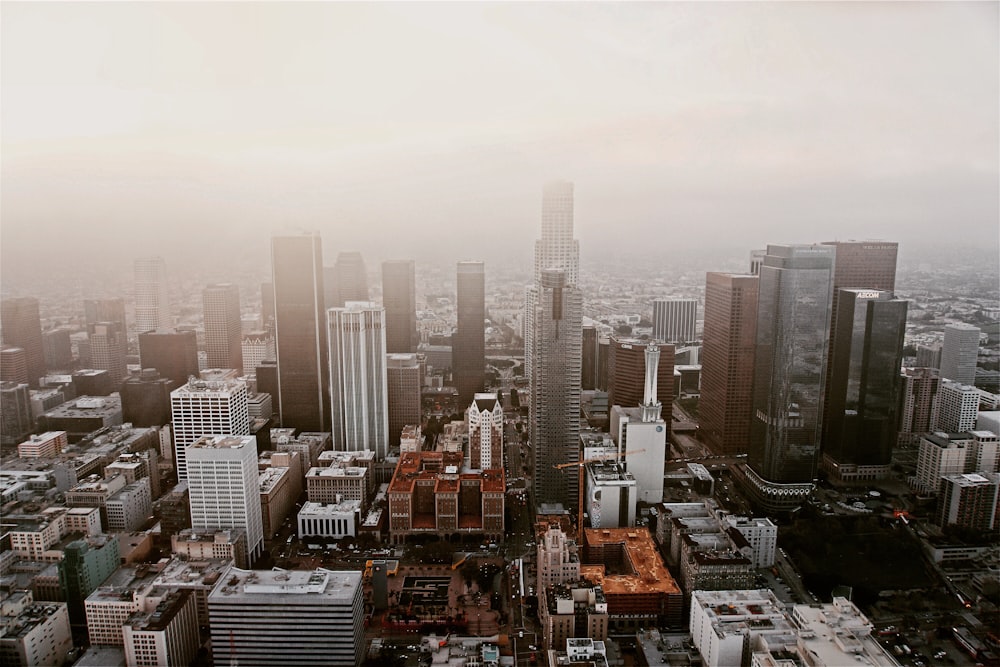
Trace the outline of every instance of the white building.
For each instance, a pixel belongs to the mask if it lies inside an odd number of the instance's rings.
[[[31,435],[28,440],[23,442],[18,445],[18,458],[44,458],[53,457],[62,452],[68,445],[67,431],[50,431],[37,435]]]
[[[992,530],[996,524],[996,514],[1000,484],[1000,476],[996,473],[971,473],[959,475],[951,475],[942,477],[938,504],[937,521],[939,526],[957,525],[969,529],[984,531]]]
[[[152,501],[149,478],[142,478],[127,485],[119,491],[108,498],[105,503],[108,520],[108,532],[132,532],[140,530],[152,515]]]
[[[503,438],[504,424],[503,409],[495,394],[489,393],[475,393],[473,401],[467,411],[467,416],[469,439],[469,450],[468,454],[471,468],[482,470],[497,469],[503,467]]]
[[[834,598],[833,602],[816,606],[794,605],[791,616],[798,629],[797,649],[802,662],[818,667],[841,667],[845,665],[856,665],[860,667],[894,666],[898,664],[871,634],[873,625],[855,605],[844,598]],[[764,662],[760,665],[782,664]],[[784,651],[786,646],[778,649]]]
[[[293,665],[297,667],[334,665],[359,666],[364,655],[362,573],[358,571],[250,571],[233,568],[222,575],[208,599],[214,660],[216,664],[225,665],[237,662],[242,667]]]
[[[153,330],[171,328],[173,325],[165,263],[161,256],[134,260],[135,293],[135,329],[138,334]]]
[[[731,591],[694,591],[691,597],[690,630],[692,642],[701,654],[705,667],[737,667],[748,663],[750,646],[759,635],[769,635],[795,643],[795,628],[784,613],[785,606],[771,590],[736,590]]]
[[[31,591],[15,591],[0,601],[0,624],[2,628],[0,635],[0,663],[7,665],[18,665],[26,667],[44,667],[63,664],[68,652],[73,646],[67,605],[63,602],[34,602]]]
[[[256,369],[264,360],[276,360],[275,343],[273,335],[265,331],[255,331],[243,335],[241,346],[243,359],[243,375],[256,375]]]
[[[637,485],[634,476],[625,470],[624,466],[616,461],[596,462],[585,464],[585,482],[584,505],[589,517],[588,528],[614,528],[635,527]]]
[[[693,342],[697,339],[696,328],[698,303],[697,299],[675,298],[655,299],[653,305],[653,338],[664,342],[679,343]]]
[[[966,433],[960,434],[938,432],[922,436],[920,440],[915,479],[915,487],[926,493],[937,493],[941,477],[948,475],[956,475],[966,472],[966,463],[968,452],[973,442],[971,435]]]
[[[241,436],[250,434],[250,423],[248,407],[248,391],[245,381],[234,379],[208,380],[194,379],[187,384],[171,392],[171,402],[175,455],[175,467],[178,481],[187,480],[186,448],[204,435],[224,435]]]
[[[349,302],[342,308],[332,308],[327,311],[328,322],[330,395],[334,445],[337,450],[373,450],[380,461],[388,454],[388,400],[385,343],[385,313],[383,308],[369,302]]]
[[[613,407],[611,411],[611,432],[623,457],[627,471],[633,475],[637,483],[639,500],[648,503],[659,503],[663,501],[664,479],[664,468],[667,451],[667,426],[661,415],[662,405],[657,399],[657,372],[660,351],[657,345],[648,344],[645,351],[645,375],[643,404],[638,408]]]
[[[777,526],[768,518],[753,518],[731,515],[723,517],[724,524],[740,532],[746,539],[753,550],[753,556],[752,561],[756,569],[774,566],[777,537]]]
[[[938,394],[938,407],[934,430],[950,433],[962,433],[974,430],[977,422],[980,397],[979,392],[974,386],[952,382],[942,382]]]
[[[127,667],[164,667],[170,665],[189,665],[196,656],[200,643],[196,597],[192,590],[177,590],[168,594],[150,610],[133,612],[125,621],[122,630]]]
[[[969,432],[973,439],[973,446],[967,461],[967,472],[979,472],[983,473],[1000,472],[1000,439],[994,432],[986,430],[974,430]]]
[[[360,520],[361,504],[359,500],[341,500],[340,502],[324,504],[325,503],[306,502],[297,515],[298,533],[300,538],[311,536],[320,536],[333,538],[356,537]]]
[[[952,323],[945,326],[941,355],[941,363],[940,367],[941,377],[959,383],[969,385],[974,384],[978,353],[979,349],[980,329],[974,326],[962,323]]]
[[[553,523],[542,536],[537,546],[537,590],[540,594],[552,585],[580,580],[580,562],[576,543],[565,534],[557,525]]]
[[[202,437],[186,448],[188,467],[188,483],[192,528],[195,532],[208,532],[228,528],[241,529],[246,532],[249,561],[253,562],[261,553],[263,546],[263,525],[259,490],[256,439],[252,436],[238,436],[222,435]]]

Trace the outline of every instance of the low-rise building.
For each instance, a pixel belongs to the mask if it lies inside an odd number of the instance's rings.
[[[608,606],[601,587],[585,580],[555,584],[539,592],[539,620],[542,631],[542,641],[547,650],[564,645],[567,639],[575,637],[588,637],[600,640],[607,639],[609,623]]]
[[[231,561],[238,567],[248,567],[247,542],[247,536],[245,531],[241,529],[228,529],[206,532],[195,531],[191,529],[185,529],[171,536],[171,550],[174,555],[181,556],[190,560],[226,560]]]
[[[689,630],[692,637],[692,642],[698,650],[706,667],[728,667],[748,664],[750,656],[750,647],[759,635],[766,635],[781,639],[784,643],[795,642],[795,627],[786,616],[784,605],[771,590],[699,591],[692,592]]]
[[[329,503],[319,503],[309,502],[305,503],[299,512],[297,517],[299,537],[318,536],[333,538],[354,537],[358,535],[361,510],[361,503],[357,500],[342,499],[341,502]]]
[[[127,667],[159,667],[167,665],[186,665],[191,663],[197,653],[200,643],[195,596],[190,590],[178,590],[167,593],[153,608],[134,612],[125,621],[122,628]]]
[[[768,518],[755,518],[740,516],[730,515],[723,517],[724,524],[742,534],[752,549],[752,563],[755,568],[765,568],[773,566],[775,559],[777,536],[777,526]]]
[[[62,664],[73,645],[67,605],[60,602],[35,602],[31,591],[15,591],[5,597],[0,604],[0,623],[2,627],[0,634],[0,664],[23,667],[45,667]]]
[[[53,457],[61,453],[64,448],[68,447],[68,440],[66,431],[50,431],[37,435],[31,435],[28,440],[23,442],[18,445],[18,456],[21,458],[44,458]]]
[[[149,478],[141,478],[135,482],[128,484],[107,499],[105,503],[105,510],[107,514],[107,529],[111,532],[131,532],[141,530],[152,515],[152,503],[149,482]]]

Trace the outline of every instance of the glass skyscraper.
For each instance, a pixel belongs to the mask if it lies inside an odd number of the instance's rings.
[[[474,395],[484,390],[485,374],[485,279],[483,261],[462,261],[457,263],[457,327],[453,342],[453,371],[454,383],[459,393],[459,403],[464,406],[472,402]]]

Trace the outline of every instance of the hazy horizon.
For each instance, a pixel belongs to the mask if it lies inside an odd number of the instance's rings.
[[[697,256],[730,257],[769,243],[878,238],[899,241],[901,256],[968,248],[1000,255],[1000,56],[997,3],[722,3],[550,4],[4,3],[2,10],[2,186],[2,283],[19,286],[39,271],[41,257],[54,274],[71,275],[73,264],[126,262],[157,253],[178,269],[196,262],[265,263],[271,233],[313,229],[322,232],[327,265],[340,250],[360,250],[369,263],[395,256],[433,262],[471,258],[528,263],[538,234],[543,183],[561,178],[576,183],[576,232],[584,265],[607,255],[653,257],[676,263]]]

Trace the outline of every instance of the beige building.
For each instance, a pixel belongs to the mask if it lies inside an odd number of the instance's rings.
[[[166,667],[189,664],[197,653],[200,642],[195,596],[191,590],[177,590],[169,593],[150,610],[135,612],[126,619],[122,629],[127,667]]]
[[[607,603],[601,587],[586,581],[571,582],[552,585],[539,593],[540,601],[538,613],[545,648],[550,649],[565,646],[567,639],[575,637],[587,637],[595,640],[602,641],[607,638],[609,620]]]
[[[580,564],[576,542],[568,537],[557,524],[552,524],[541,537],[537,546],[537,590],[539,595],[551,585],[580,580]]]
[[[18,457],[23,458],[44,458],[53,457],[61,453],[68,445],[67,431],[50,431],[37,435],[32,435],[25,441],[18,445]]]
[[[293,509],[302,489],[301,481],[289,467],[271,467],[260,472],[259,479],[259,489],[263,530],[264,536],[268,538],[276,533],[285,519]]]
[[[45,667],[62,664],[73,645],[67,605],[61,602],[49,602],[35,603],[31,591],[16,591],[4,598],[0,604],[0,621],[3,629],[0,633],[0,664],[28,667]]]
[[[307,497],[309,502],[328,504],[338,502],[338,497],[345,499],[361,501],[363,507],[367,508],[367,490],[370,485],[369,480],[370,472],[367,468],[358,466],[337,466],[322,468],[314,467],[309,470],[306,476]]]
[[[184,556],[189,560],[222,559],[233,561],[237,567],[247,567],[248,554],[246,533],[241,529],[229,529],[210,532],[200,532],[189,529],[185,529],[171,537],[171,547],[173,555]]]

